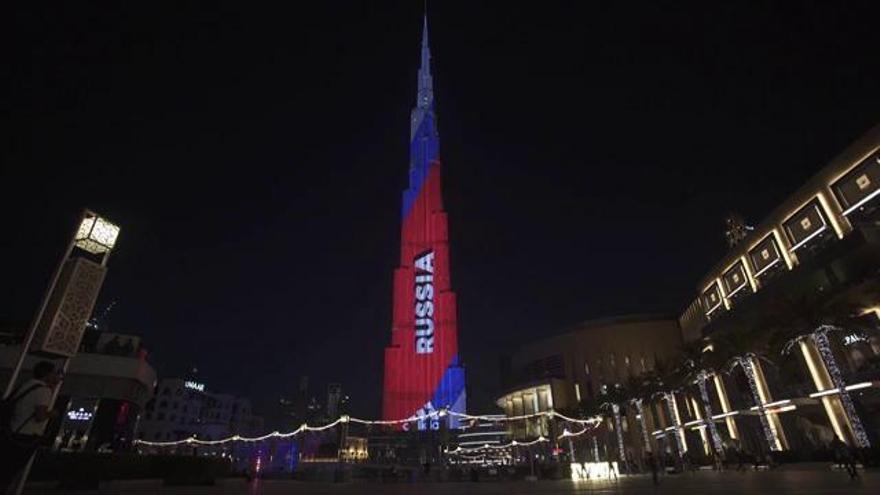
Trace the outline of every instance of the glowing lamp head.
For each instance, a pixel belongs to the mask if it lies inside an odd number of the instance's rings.
[[[75,240],[75,244],[77,247],[93,254],[102,254],[112,250],[118,237],[120,230],[118,226],[91,212],[87,212],[84,217],[78,229]]]

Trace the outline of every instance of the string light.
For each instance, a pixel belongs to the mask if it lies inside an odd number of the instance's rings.
[[[522,415],[500,417],[496,415],[473,415],[451,411],[446,411],[446,414],[469,420],[478,420],[497,423],[504,422],[518,421],[538,418],[543,417],[548,417],[550,418],[557,417],[563,420],[574,423],[587,424],[597,422],[596,418],[581,419],[569,417],[556,411],[551,410]]]
[[[133,443],[147,446],[166,447],[185,445],[220,445],[235,441],[250,442],[258,442],[267,440],[271,438],[289,438],[305,432],[313,432],[322,431],[333,428],[342,423],[354,423],[368,425],[388,426],[408,423],[430,418],[441,418],[448,415],[470,420],[497,422],[519,421],[541,417],[556,417],[573,423],[584,424],[595,424],[600,420],[596,418],[584,419],[571,418],[555,411],[545,411],[533,414],[509,417],[499,417],[495,415],[474,415],[441,409],[429,412],[425,414],[396,420],[369,420],[343,415],[327,425],[319,426],[311,426],[304,424],[295,430],[283,433],[276,431],[261,436],[249,437],[234,435],[216,440],[202,440],[193,436],[188,438],[174,441],[151,441],[136,439]],[[530,445],[527,443],[520,443],[520,445]]]
[[[856,442],[860,448],[865,448],[870,447],[870,442],[852,401],[851,397],[844,382],[841,371],[832,352],[827,334],[830,331],[838,330],[838,328],[828,325],[823,325],[816,331],[811,336],[816,345],[829,373],[833,383],[839,390],[839,397],[850,422]]]
[[[620,407],[616,404],[612,404],[612,410],[614,417],[616,433],[619,451],[620,460],[626,462],[626,457],[624,443],[622,433],[622,424],[621,420]]]
[[[800,342],[806,339],[812,340],[816,347],[835,388],[811,394],[809,396],[815,398],[838,393],[845,413],[851,424],[855,440],[859,447],[865,448],[870,447],[870,441],[855,408],[848,391],[854,388],[846,385],[842,373],[831,348],[828,333],[834,331],[845,331],[842,327],[831,325],[821,325],[812,332],[806,335],[802,335],[788,341],[784,347],[782,353],[787,354]]]
[[[597,424],[601,422],[601,418],[597,416],[591,418],[583,419],[572,418],[558,412],[553,411],[549,411],[546,415],[559,417],[559,418],[572,423],[585,424]]]
[[[557,437],[558,439],[569,438],[580,436],[595,429],[595,425],[594,427],[584,427],[581,431],[573,433],[566,429],[561,435]]]
[[[759,417],[764,435],[767,442],[771,449],[775,451],[780,450],[775,434],[766,415],[765,407],[759,393],[755,373],[753,366],[752,360],[756,358],[753,354],[748,354],[744,356],[738,356],[734,358],[734,366],[739,365],[743,370],[747,378],[753,398],[758,407]]]
[[[697,376],[697,382],[704,408],[706,418],[713,418],[713,413],[712,406],[709,397],[706,383],[710,377],[705,370],[701,370]],[[715,450],[718,455],[722,455],[723,448],[721,439],[714,421],[708,420],[709,421],[703,420],[708,427],[713,443]]]
[[[675,401],[674,392],[663,392],[663,398],[666,402],[668,414],[673,419],[673,426],[666,429],[673,431],[673,435],[679,456],[684,456],[685,450],[681,438],[679,434],[681,426],[680,423],[680,419],[677,413],[677,407],[674,402]]]
[[[637,418],[639,422],[642,434],[643,441],[646,451],[651,451],[651,448],[645,421],[644,415],[643,400],[639,398],[632,401],[635,405],[637,410]]]
[[[150,446],[165,447],[184,445],[203,445],[207,446],[216,445],[220,445],[235,441],[250,442],[259,442],[267,440],[271,438],[289,438],[308,431],[323,431],[335,427],[339,424],[344,422],[342,416],[336,420],[324,426],[314,427],[304,424],[295,430],[289,432],[283,433],[276,431],[261,436],[253,437],[246,437],[238,435],[232,435],[223,439],[213,440],[202,440],[193,436],[185,439],[174,441],[158,442],[136,439],[133,443]]]
[[[498,445],[493,445],[487,444],[481,447],[465,448],[459,446],[455,450],[445,451],[450,454],[470,453],[485,450],[501,450],[510,448],[516,446],[531,446],[540,443],[548,442],[550,440],[540,435],[537,439],[527,442],[512,441],[506,444]]]

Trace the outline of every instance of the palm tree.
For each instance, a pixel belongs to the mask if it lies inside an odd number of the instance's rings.
[[[619,384],[616,384],[607,389],[603,389],[601,401],[599,407],[609,413],[613,421],[620,460],[625,463],[627,462],[622,432],[621,410],[621,406],[627,403],[629,399],[629,391]]]
[[[707,387],[707,382],[718,370],[721,364],[718,360],[719,354],[714,352],[714,348],[707,350],[705,343],[701,341],[695,341],[682,346],[682,368],[686,370],[686,383],[696,384],[699,390],[704,412],[704,421],[708,429],[714,450],[717,455],[722,455],[723,446],[713,418],[714,414]]]
[[[647,452],[652,450],[649,438],[649,434],[646,423],[643,404],[645,397],[650,397],[657,391],[650,388],[656,383],[644,375],[632,376],[627,381],[626,389],[629,391],[629,396],[628,403],[636,408],[636,418],[639,424],[644,448]]]
[[[824,304],[816,298],[801,297],[797,299],[783,299],[776,304],[780,311],[772,311],[768,325],[773,331],[773,345],[783,355],[789,354],[794,347],[803,346],[803,353],[810,353],[814,348],[820,358],[818,364],[825,368],[818,373],[824,373],[837,391],[842,406],[852,428],[852,432],[858,447],[869,447],[870,443],[863,425],[850,395],[846,388],[845,380],[831,348],[830,335],[845,335],[851,332],[863,337],[874,330],[864,325],[858,318],[862,305],[844,300],[836,300]],[[805,354],[804,359],[809,359]]]
[[[762,385],[766,388],[766,383],[759,383],[763,374],[761,366],[763,361],[775,364],[769,359],[770,349],[770,332],[765,331],[761,325],[750,324],[740,320],[732,320],[731,328],[723,332],[715,332],[710,337],[719,353],[715,360],[722,360],[726,363],[722,368],[729,373],[738,367],[742,369],[748,383],[752,400],[759,409],[759,416],[765,439],[772,450],[779,450],[781,446],[774,428],[764,412],[760,389]]]

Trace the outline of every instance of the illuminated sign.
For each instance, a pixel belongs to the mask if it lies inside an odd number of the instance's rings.
[[[194,390],[202,392],[204,391],[205,386],[203,383],[199,383],[194,381],[185,381],[184,386],[186,387],[185,388]]]
[[[850,334],[845,336],[844,335],[843,343],[847,346],[862,342],[867,342],[867,340],[864,336],[857,334]]]
[[[593,479],[607,479],[619,475],[618,464],[615,460],[610,462],[597,462],[575,463],[570,463],[571,471],[571,477],[573,481]]]
[[[415,349],[417,354],[429,354],[434,352],[434,287],[433,283],[434,263],[434,252],[431,250],[417,256],[414,262],[415,284],[414,288],[415,294]]]
[[[75,410],[71,410],[67,412],[67,418],[72,421],[88,421],[92,419],[93,413],[85,410],[85,409],[81,407]]]

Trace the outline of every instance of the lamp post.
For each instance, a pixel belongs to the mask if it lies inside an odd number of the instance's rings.
[[[107,262],[118,238],[119,227],[89,210],[84,210],[77,226],[55,270],[36,314],[24,338],[16,363],[4,392],[4,398],[9,397],[14,390],[28,354],[63,361],[62,372],[66,372],[71,358],[76,355],[88,321],[104,280]],[[30,459],[21,474],[15,493],[20,494],[33,463],[34,454]],[[61,385],[54,389],[48,409],[52,410]]]

